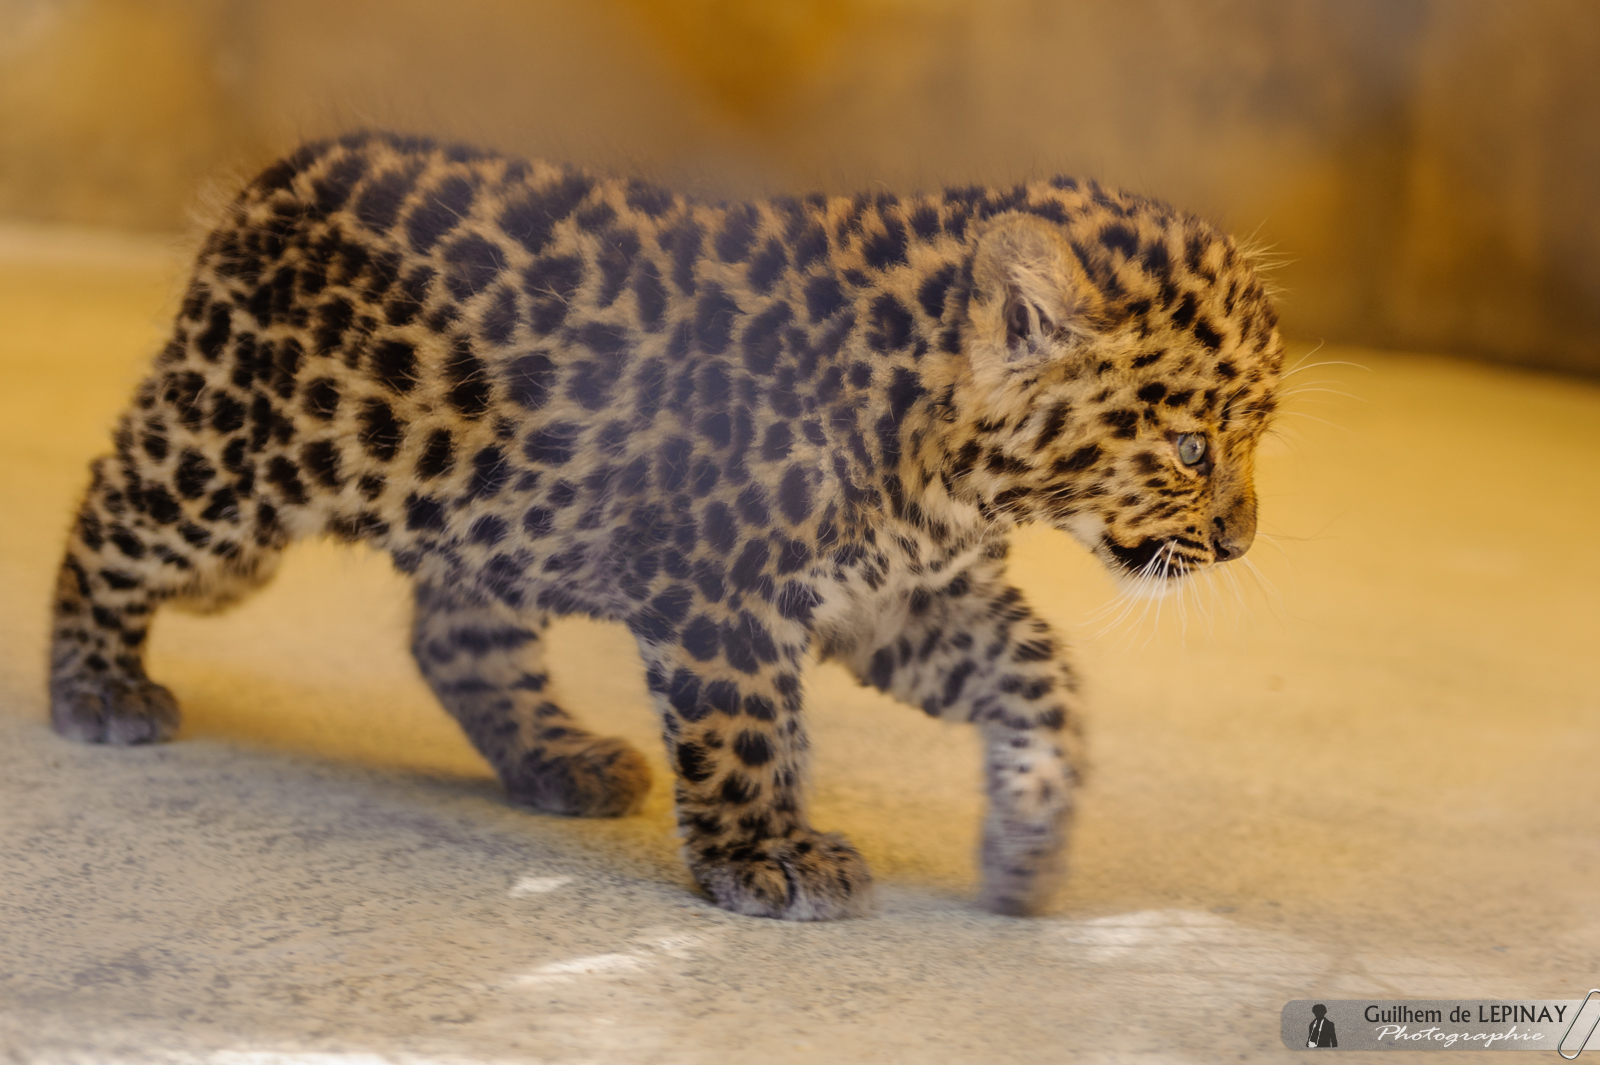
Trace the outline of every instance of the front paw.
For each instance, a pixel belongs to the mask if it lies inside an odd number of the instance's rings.
[[[807,829],[787,835],[705,849],[692,864],[696,879],[718,906],[739,914],[801,921],[828,920],[864,915],[871,908],[872,880],[867,864],[854,847],[838,834],[823,834]]]
[[[58,734],[74,741],[122,746],[162,742],[171,738],[177,730],[180,716],[176,701],[168,689],[149,680],[128,681],[74,678],[51,686],[51,725]]]
[[[1061,881],[1068,818],[1063,814],[1052,820],[1019,823],[991,820],[985,827],[982,850],[983,884],[979,902],[984,909],[1007,916],[1034,916],[1049,909]]]

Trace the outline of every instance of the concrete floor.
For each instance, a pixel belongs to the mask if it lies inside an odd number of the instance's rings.
[[[1284,1058],[1277,1018],[1285,1000],[1314,996],[1577,998],[1600,981],[1600,539],[1600,387],[1436,358],[1323,347],[1311,361],[1337,361],[1291,379],[1331,390],[1301,393],[1262,457],[1263,541],[1237,597],[1229,581],[1096,634],[1113,586],[1063,535],[1037,530],[1020,537],[1014,574],[1047,615],[1079,635],[1079,656],[1091,680],[1095,777],[1084,799],[1071,882],[1054,916],[1016,921],[973,910],[977,764],[973,740],[819,667],[809,676],[817,823],[853,837],[881,882],[877,917],[805,927],[724,915],[691,893],[674,848],[661,755],[629,639],[607,626],[568,623],[556,633],[570,706],[656,757],[659,785],[643,815],[613,823],[576,823],[510,808],[404,656],[405,589],[379,557],[317,543],[292,551],[275,586],[223,618],[163,617],[154,634],[152,673],[176,691],[188,715],[179,743],[155,749],[101,750],[61,742],[44,725],[45,610],[63,528],[110,423],[170,317],[182,264],[163,249],[106,238],[0,232],[0,1050],[4,1062],[207,1062],[222,1065],[514,1062],[1253,1060]]]

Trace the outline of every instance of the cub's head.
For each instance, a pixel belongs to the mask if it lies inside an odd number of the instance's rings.
[[[1243,556],[1256,534],[1253,455],[1274,410],[1282,350],[1269,298],[1249,261],[1230,238],[1200,221],[1142,199],[1096,192],[1094,196],[1071,197],[1055,218],[1017,211],[997,216],[976,236],[963,356],[951,410],[955,425],[953,473],[986,506],[1017,520],[1041,520],[1068,531],[1121,577],[1162,581]]]

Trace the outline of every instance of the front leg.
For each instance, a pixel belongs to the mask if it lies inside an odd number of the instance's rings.
[[[1077,680],[1048,624],[1031,612],[1018,589],[1006,582],[1002,561],[990,558],[947,580],[925,574],[926,583],[876,602],[871,613],[835,649],[862,680],[936,717],[976,723],[984,735],[987,808],[982,840],[983,906],[996,912],[1016,915],[1035,914],[1047,905],[1062,872],[1073,805],[1073,788],[1083,771],[1081,724],[1077,714]]]
[[[698,884],[721,907],[741,914],[797,920],[825,920],[859,915],[868,908],[872,877],[861,855],[840,835],[819,833],[807,823],[803,791],[807,742],[801,718],[800,660],[805,650],[805,632],[756,601],[742,609],[690,616],[671,636],[657,625],[634,626],[648,667],[648,683],[660,710],[669,758],[676,772],[676,809],[688,864]]]

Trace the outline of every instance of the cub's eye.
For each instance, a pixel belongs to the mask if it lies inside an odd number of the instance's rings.
[[[1177,437],[1177,452],[1181,462],[1187,466],[1194,466],[1200,463],[1205,457],[1207,448],[1206,438],[1198,434],[1183,434]]]

